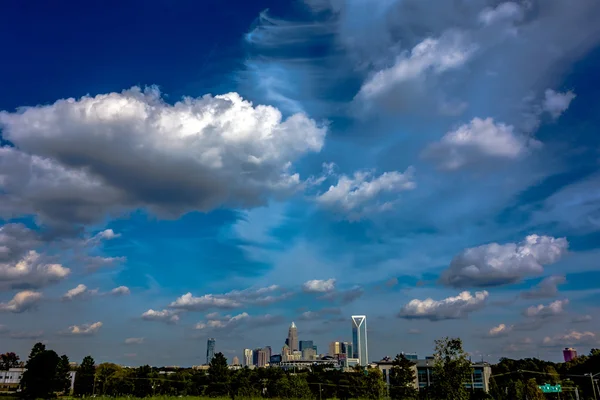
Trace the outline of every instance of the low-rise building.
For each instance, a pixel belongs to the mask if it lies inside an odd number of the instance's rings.
[[[11,368],[7,371],[0,370],[0,392],[14,392],[19,388],[21,379],[26,370],[25,368]],[[71,385],[71,392],[73,389],[76,371],[70,371],[69,373]]]
[[[413,386],[417,389],[422,389],[431,385],[435,378],[433,371],[434,361],[433,357],[427,357],[424,359],[410,360],[414,362],[413,369],[415,377]],[[476,390],[482,390],[489,393],[489,382],[491,375],[491,366],[487,363],[473,363],[473,371],[469,380],[465,384],[469,389]],[[393,360],[388,358],[374,363],[382,372],[386,384],[390,385],[390,371],[393,365]]]

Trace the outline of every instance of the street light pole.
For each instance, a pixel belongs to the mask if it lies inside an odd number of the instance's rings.
[[[594,375],[591,373],[587,374],[588,375],[589,375],[592,387],[593,394],[594,400],[597,400],[596,392],[594,384]]]

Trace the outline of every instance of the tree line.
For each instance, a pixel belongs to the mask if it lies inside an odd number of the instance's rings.
[[[465,383],[471,382],[472,364],[459,338],[444,338],[436,341],[431,386],[417,391],[414,386],[415,376],[414,364],[402,354],[397,355],[393,361],[389,376],[390,386],[386,385],[380,368],[357,367],[345,372],[326,365],[316,365],[307,370],[291,372],[275,367],[231,370],[223,353],[217,353],[210,363],[208,370],[154,368],[147,365],[134,368],[122,367],[112,363],[96,364],[91,356],[86,356],[77,369],[72,396],[84,397],[94,395],[146,397],[155,395],[176,396],[196,396],[242,398],[345,399],[362,398],[366,399],[421,400],[474,400],[485,399],[508,400],[539,400],[559,397],[555,394],[544,395],[537,385],[561,383],[565,389],[559,399],[575,400],[574,388],[578,387],[579,400],[594,398],[588,379],[578,379],[586,373],[600,371],[600,350],[593,350],[589,356],[581,356],[568,363],[557,364],[536,359],[512,360],[504,357],[492,369],[489,393],[471,390]],[[21,380],[21,395],[25,398],[50,398],[59,395],[70,395],[69,360],[66,355],[59,356],[39,342],[33,348],[25,365],[27,369]],[[19,365],[19,358],[13,353],[0,354],[0,369],[7,369]]]

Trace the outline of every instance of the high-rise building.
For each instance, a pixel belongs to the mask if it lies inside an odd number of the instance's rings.
[[[354,357],[359,360],[359,364],[363,366],[368,366],[368,354],[367,331],[367,324],[365,315],[351,316],[352,322],[353,353]]]
[[[341,348],[341,342],[335,341],[333,342],[331,342],[329,346],[329,355],[333,357],[337,355],[342,353]]]
[[[290,356],[292,353],[292,352],[289,346],[287,344],[282,347],[281,355],[282,361],[289,361]]]
[[[266,367],[266,366],[270,360],[267,356],[267,351],[264,349],[258,349],[256,353],[257,353],[257,364],[255,364],[259,367]]]
[[[207,343],[206,360],[206,364],[209,364],[214,357],[215,349],[215,344],[216,342],[214,338],[208,338]]]
[[[267,355],[267,360],[270,360],[270,358],[272,355],[272,350],[271,346],[265,346],[265,348],[264,349]]]
[[[576,358],[577,358],[577,353],[575,349],[573,348],[565,348],[563,351],[563,353],[564,361],[567,362],[571,361]]]
[[[352,344],[348,342],[342,342],[341,345],[341,354],[343,354],[347,357],[345,358],[352,358],[354,357],[353,348]]]
[[[294,322],[292,322],[290,328],[289,326],[288,335],[288,339],[286,344],[290,347],[291,351],[297,351],[299,350],[299,346],[297,328]]]
[[[302,351],[307,348],[313,348],[314,346],[314,342],[311,340],[302,340],[304,341],[299,341],[299,350]]]
[[[240,362],[238,357],[236,356],[234,356],[232,361],[232,365],[240,365]]]
[[[314,348],[312,347],[304,347],[302,351],[301,350],[302,356],[302,360],[309,361],[316,360],[317,356],[317,354]]]
[[[249,366],[253,365],[253,350],[251,349],[244,349],[244,366]]]

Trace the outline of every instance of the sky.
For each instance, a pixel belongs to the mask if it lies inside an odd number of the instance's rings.
[[[3,2],[0,6],[0,36],[4,38],[0,78],[0,352],[15,351],[24,359],[37,340],[77,362],[90,353],[97,362],[190,366],[205,363],[207,337],[216,338],[216,351],[242,359],[242,349],[270,346],[278,353],[294,320],[301,340],[313,340],[323,354],[331,341],[351,341],[351,315],[367,315],[369,357],[373,360],[403,352],[430,355],[438,337],[459,336],[473,359],[538,357],[560,362],[562,347],[573,346],[582,354],[600,345],[600,265],[600,75],[600,3],[596,0],[451,1],[433,0],[202,0],[135,0],[127,1]]]

